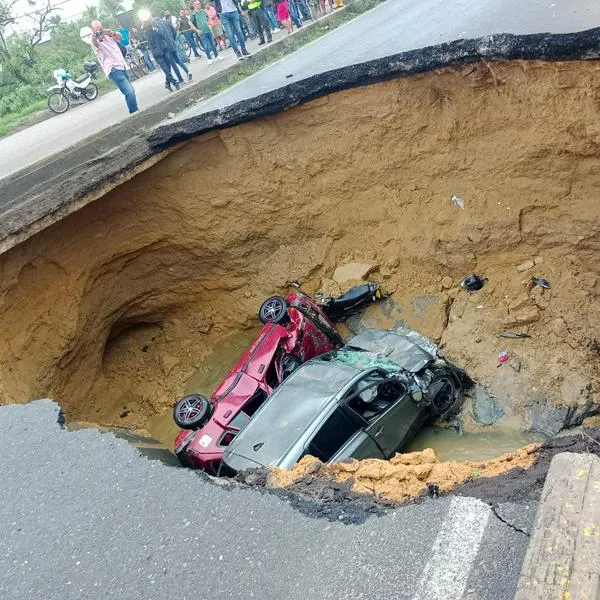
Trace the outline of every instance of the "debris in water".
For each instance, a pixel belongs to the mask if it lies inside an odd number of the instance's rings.
[[[501,337],[518,339],[531,337],[530,334],[526,333],[508,331],[504,331],[499,334],[500,336]]]
[[[484,285],[488,278],[482,278],[476,274],[472,274],[467,276],[460,280],[459,284],[461,288],[471,292],[477,291],[481,289]]]
[[[545,279],[537,277],[535,277],[535,276],[531,278],[531,282],[545,289],[551,289],[551,284]]]
[[[293,74],[288,74],[287,73],[286,78],[290,78],[293,77]]]
[[[453,203],[457,206],[462,209],[464,209],[464,199],[461,197],[457,195],[453,195],[451,199]]]

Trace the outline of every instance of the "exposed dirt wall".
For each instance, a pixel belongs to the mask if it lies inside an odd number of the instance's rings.
[[[373,275],[393,290],[401,310],[389,319],[399,319],[442,341],[444,352],[512,406],[534,405],[547,396],[557,403],[585,403],[598,394],[600,230],[600,129],[597,118],[600,100],[598,62],[478,64],[419,75],[337,93],[277,115],[197,138],[95,202],[0,257],[2,299],[0,353],[1,398],[6,403],[50,395],[58,399],[71,419],[140,427],[146,418],[171,403],[215,340],[231,330],[253,324],[262,296],[280,291],[288,279],[300,278],[312,292],[326,282],[336,265],[349,259],[363,259],[380,266]],[[471,296],[441,282],[445,276],[455,281],[472,270],[489,278],[486,288]],[[521,362],[520,370],[497,366],[498,351],[506,349]],[[526,283],[533,273],[551,280],[552,290],[528,289]],[[514,341],[496,337],[502,328],[529,332],[530,338]],[[535,268],[518,273],[518,264],[538,257]],[[453,193],[464,197],[464,211],[450,201]]]

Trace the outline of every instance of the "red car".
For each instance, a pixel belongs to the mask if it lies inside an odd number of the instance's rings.
[[[217,475],[223,452],[264,401],[283,380],[303,362],[339,347],[344,343],[326,312],[338,317],[355,311],[366,303],[381,297],[378,283],[369,283],[354,288],[342,297],[325,299],[321,306],[300,290],[292,291],[287,297],[273,296],[264,301],[258,314],[264,326],[257,338],[228,374],[210,399],[198,394],[193,394],[180,399],[174,406],[173,415],[176,424],[182,429],[175,441],[175,453],[184,465]]]

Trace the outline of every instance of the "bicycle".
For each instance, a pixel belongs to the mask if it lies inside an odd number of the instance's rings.
[[[191,59],[192,51],[192,49],[188,42],[184,39],[182,42],[182,44],[184,52],[188,59]]]
[[[131,49],[128,49],[125,59],[131,79],[135,80],[139,79],[148,73],[147,67],[142,60],[140,61],[134,54]]]

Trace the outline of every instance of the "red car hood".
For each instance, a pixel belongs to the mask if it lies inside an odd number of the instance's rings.
[[[231,420],[232,416],[238,413],[240,408],[245,405],[250,397],[252,397],[259,387],[259,382],[254,379],[247,374],[240,372],[226,379],[222,387],[226,384],[227,396],[224,400],[216,404],[215,411],[210,421],[201,430],[209,428],[212,421],[218,423],[221,427],[225,428]]]
[[[275,324],[266,324],[257,338],[248,350],[234,366],[212,396],[213,402],[218,403],[229,404],[228,397],[231,391],[236,388],[238,379],[243,375],[247,376],[258,382],[265,382],[268,367],[272,364],[274,355],[278,348],[282,346],[285,350],[289,351],[288,345],[294,345],[289,332],[285,327]],[[291,344],[285,343],[289,339]],[[237,402],[234,406],[240,406]]]

